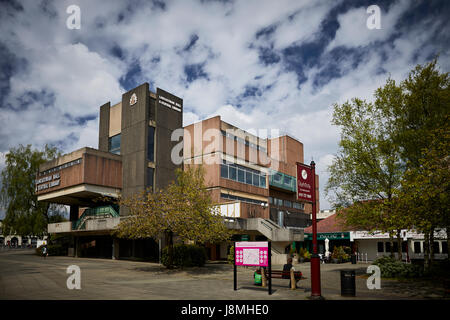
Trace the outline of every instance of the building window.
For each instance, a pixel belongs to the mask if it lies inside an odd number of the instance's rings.
[[[288,200],[284,200],[284,206],[287,207],[292,208],[292,202]]]
[[[233,180],[237,180],[237,169],[234,167],[229,167],[229,179]]]
[[[293,202],[293,208],[301,210],[304,210],[304,203]]]
[[[434,241],[433,244],[433,248],[434,254],[439,254],[440,252],[439,243],[438,241]]]
[[[154,185],[154,168],[147,168],[147,187],[151,187],[153,191]]]
[[[290,176],[284,175],[284,184],[291,186],[289,185],[291,185],[291,178]]]
[[[413,245],[414,245],[414,253],[421,253],[421,249],[420,242],[416,241],[415,241]]]
[[[110,153],[119,154],[120,154],[121,140],[121,134],[118,134],[114,136],[109,138],[108,149]]]
[[[248,171],[246,171],[246,184],[252,184],[252,173]]]
[[[277,182],[281,183],[282,181],[282,175],[278,173],[277,172],[274,176],[274,181]]]
[[[223,160],[223,162],[220,166],[221,174],[221,178],[233,180],[238,182],[256,186],[257,187],[266,188],[266,174],[257,170],[252,169],[233,163]]]
[[[267,202],[259,200],[242,197],[228,194],[222,193],[221,194],[221,198],[231,200],[236,200],[248,203],[260,205],[266,205],[267,203]]]
[[[377,252],[382,253],[384,252],[384,242],[377,242]]]
[[[259,174],[253,173],[253,185],[259,187],[259,179],[260,181],[259,177]]]
[[[440,244],[442,244],[442,253],[444,254],[448,254],[448,243],[445,241],[444,241]]]
[[[148,160],[152,162],[154,162],[154,155],[155,129],[153,126],[149,126],[148,131],[148,142],[147,140],[148,148]]]
[[[245,183],[245,172],[243,170],[239,169],[238,170],[238,182],[243,183]]]
[[[394,253],[397,252],[398,252],[398,242],[394,241],[396,242],[393,242],[393,249]]]
[[[386,242],[386,244],[385,248],[386,252],[390,252],[391,250],[391,243],[390,242]]]
[[[272,204],[273,204],[273,198],[271,197],[267,198],[269,199],[269,203]]]
[[[265,188],[266,188],[266,176],[263,174],[261,174],[260,177],[260,187]]]
[[[228,166],[224,164],[223,163],[220,167],[221,173],[221,177],[224,178],[228,179]]]

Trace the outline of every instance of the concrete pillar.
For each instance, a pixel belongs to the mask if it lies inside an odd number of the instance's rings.
[[[119,258],[119,239],[115,238],[113,238],[113,242],[112,247],[113,245],[112,259],[114,260],[118,260]]]
[[[81,256],[80,243],[79,237],[77,235],[75,238],[75,257],[77,258]]]
[[[70,208],[70,221],[74,221],[78,220],[79,210],[79,206],[77,205],[71,205]]]

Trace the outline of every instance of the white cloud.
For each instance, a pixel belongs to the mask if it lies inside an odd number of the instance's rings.
[[[342,1],[335,1],[331,2],[327,1],[317,1],[309,2],[303,1],[304,4],[300,11],[291,19],[284,19],[274,33],[273,37],[275,48],[279,49],[283,49],[289,46],[293,43],[299,43],[309,41],[313,39],[318,31],[320,26],[328,12],[335,6],[336,6]]]
[[[388,12],[384,11],[381,7],[381,12],[380,16],[381,20],[381,29],[369,29],[367,26],[367,21],[371,15],[367,13],[367,7],[362,7],[351,9],[345,13],[338,16],[339,28],[334,39],[328,45],[327,49],[330,50],[339,46],[353,47],[364,46],[368,45],[376,41],[381,41],[385,40],[396,31],[395,26],[401,16],[408,8],[412,4],[406,0],[401,0],[393,5]]]
[[[99,111],[98,107],[108,101],[117,102],[124,91],[132,88],[122,88],[119,80],[126,75],[132,63],[139,65],[141,73],[133,75],[138,82],[150,82],[183,98],[185,111],[183,125],[189,124],[219,113],[224,120],[244,129],[280,129],[300,139],[304,143],[305,163],[317,158],[318,170],[330,161],[337,148],[339,130],[330,124],[333,102],[341,103],[355,96],[371,100],[375,89],[383,84],[387,75],[379,71],[382,66],[394,79],[401,80],[415,64],[423,62],[436,48],[429,41],[432,35],[440,32],[438,21],[431,19],[403,30],[393,28],[411,3],[399,1],[391,5],[390,9],[381,13],[381,30],[369,30],[366,26],[367,15],[365,7],[353,8],[338,16],[339,28],[326,50],[317,57],[318,63],[313,66],[300,66],[307,80],[299,86],[298,70],[286,69],[283,59],[267,66],[260,60],[258,46],[270,47],[281,56],[281,50],[293,45],[301,45],[318,39],[317,35],[325,18],[342,1],[269,1],[203,2],[193,1],[167,1],[165,12],[148,4],[129,11],[125,2],[113,1],[101,6],[92,1],[75,1],[81,8],[82,21],[80,30],[69,30],[65,27],[67,1],[49,3],[58,15],[52,19],[45,15],[37,2],[25,2],[23,13],[2,16],[0,40],[18,57],[28,61],[10,78],[11,90],[6,100],[17,108],[22,95],[32,90],[39,93],[44,89],[55,102],[44,105],[38,101],[31,101],[20,111],[5,109],[0,114],[0,146],[6,149],[19,143],[31,143],[39,146],[49,142],[66,141],[65,152],[88,145],[96,148],[98,141],[98,119],[92,119]],[[341,46],[356,50],[367,48],[376,41],[381,45],[365,53],[357,67],[353,56],[331,57],[331,49]],[[188,83],[184,71],[185,65],[201,64],[207,76]],[[333,63],[337,65],[338,75],[319,87],[313,81],[323,73],[329,77],[328,66]],[[441,64],[448,69],[450,59],[446,45],[442,44]],[[256,39],[256,32],[271,26],[275,27],[273,32]],[[249,86],[261,91],[256,95],[242,96]],[[195,34],[199,38],[188,52],[183,50]],[[111,53],[113,45],[119,46],[122,52],[121,59]],[[382,43],[396,33],[402,34],[391,43]],[[326,173],[321,171],[321,191],[325,183]],[[324,198],[321,208],[327,208],[328,204]],[[123,14],[123,21],[118,23],[119,13]]]
[[[79,132],[79,136],[76,143],[70,147],[70,150],[75,150],[84,147],[98,148],[99,127],[98,118],[87,121],[86,124],[78,128]]]
[[[19,97],[29,91],[39,92],[43,90],[55,93],[55,107],[62,112],[78,117],[97,113],[99,106],[112,99],[119,100],[122,90],[117,80],[122,73],[120,69],[113,65],[96,53],[91,51],[83,44],[78,43],[71,45],[65,45],[48,48],[41,48],[36,50],[36,63],[30,66],[29,72],[16,74],[10,79],[12,96]]]

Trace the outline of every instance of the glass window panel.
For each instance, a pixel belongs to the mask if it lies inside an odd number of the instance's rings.
[[[274,180],[277,182],[281,182],[282,180],[282,175],[278,173],[274,175]]]
[[[386,248],[385,246],[386,252],[390,252],[391,250],[391,243],[390,242],[386,242]]]
[[[117,154],[120,154],[121,139],[121,135],[119,134],[109,138],[109,152]]]
[[[246,183],[248,184],[252,184],[252,173],[248,171],[244,172],[246,173]]]
[[[230,166],[229,169],[229,179],[236,180],[237,180],[237,169],[234,167]]]
[[[377,252],[384,252],[384,243],[382,242],[378,242],[377,245]]]
[[[242,183],[245,183],[245,172],[243,170],[239,169],[238,170],[238,181]]]
[[[226,165],[222,165],[220,166],[221,172],[221,177],[223,178],[227,178],[228,180],[228,166]]]
[[[396,241],[393,243],[393,247],[394,253],[398,252],[398,243]]]
[[[266,188],[266,180],[265,176],[260,176],[260,187],[265,188]]]
[[[421,252],[420,243],[420,242],[415,241],[414,244],[414,253],[419,253]]]
[[[440,252],[439,246],[439,242],[435,241],[433,243],[433,248],[434,254],[439,254]]]
[[[253,185],[259,187],[259,175],[254,173],[253,174]]]
[[[448,254],[448,245],[446,241],[443,241],[442,244],[442,253],[444,254]]]
[[[289,185],[291,185],[291,178],[289,176],[285,175],[284,178],[284,184]]]

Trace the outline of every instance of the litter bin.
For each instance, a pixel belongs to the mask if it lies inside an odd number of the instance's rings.
[[[351,262],[352,264],[356,264],[357,263],[356,259],[356,255],[354,254],[352,254],[351,257]]]
[[[355,275],[355,271],[353,270],[341,270],[341,296],[355,296],[356,294]]]

